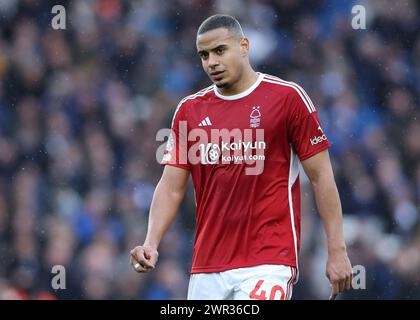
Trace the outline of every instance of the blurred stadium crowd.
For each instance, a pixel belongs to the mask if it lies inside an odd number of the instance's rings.
[[[333,144],[330,150],[345,215],[345,232],[352,265],[362,265],[366,271],[366,290],[354,290],[340,296],[344,299],[420,299],[420,107],[420,3],[413,0],[343,1],[309,0],[254,1],[166,0],[125,1],[109,0],[63,2],[67,15],[66,30],[53,30],[51,9],[58,1],[0,1],[0,299],[186,299],[194,232],[194,195],[191,183],[176,220],[162,242],[157,269],[147,275],[138,275],[129,267],[129,251],[144,240],[151,197],[162,170],[156,159],[156,150],[162,143],[155,140],[157,130],[170,127],[174,110],[180,99],[211,84],[202,70],[195,48],[195,33],[202,20],[214,13],[232,14],[240,20],[251,45],[251,61],[255,69],[301,84],[317,106],[324,129]],[[326,252],[324,232],[315,205],[311,189],[305,176],[302,180],[302,242],[300,260],[300,280],[294,289],[294,299],[328,299],[329,283],[325,276]],[[364,4],[367,14],[367,30],[353,30],[351,9],[354,4]],[[66,290],[52,290],[53,265],[63,265],[66,269]]]

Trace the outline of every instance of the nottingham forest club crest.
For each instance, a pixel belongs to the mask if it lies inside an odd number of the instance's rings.
[[[260,126],[261,118],[260,106],[253,106],[252,109],[250,116],[250,127],[252,128],[256,128]]]

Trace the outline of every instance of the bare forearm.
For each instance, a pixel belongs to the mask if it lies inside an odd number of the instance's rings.
[[[312,182],[318,209],[326,232],[328,247],[328,251],[345,250],[346,248],[344,238],[342,219],[342,210],[338,192],[332,173],[320,175],[316,181]]]
[[[352,272],[351,263],[348,257],[345,244],[344,237],[342,217],[342,210],[338,192],[335,182],[331,164],[329,158],[328,151],[324,150],[316,155],[302,162],[302,164],[312,184],[319,212],[326,232],[328,247],[328,258],[326,271],[326,275],[332,285],[330,299],[335,299],[336,295],[351,287]]]
[[[146,246],[150,246],[157,249],[158,246],[164,234],[174,219],[180,204],[184,195],[184,190],[174,190],[167,184],[159,182],[155,190],[152,201],[150,211],[147,235],[144,244]]]

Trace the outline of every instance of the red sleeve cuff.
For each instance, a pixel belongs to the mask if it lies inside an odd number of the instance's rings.
[[[302,155],[298,155],[298,156],[301,162],[311,157],[324,150],[328,149],[331,145],[332,144],[328,141],[326,141],[315,148],[310,150],[309,152],[305,153]]]

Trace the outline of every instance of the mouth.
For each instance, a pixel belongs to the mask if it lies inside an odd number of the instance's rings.
[[[224,71],[216,71],[211,73],[210,74],[211,78],[215,80],[220,80],[223,76]]]

